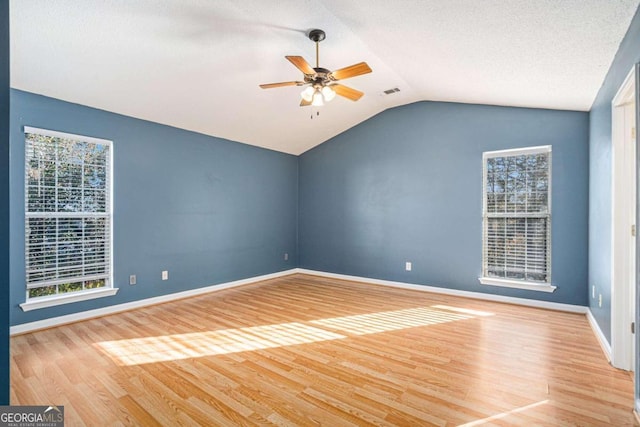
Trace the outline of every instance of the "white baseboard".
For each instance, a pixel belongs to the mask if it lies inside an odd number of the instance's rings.
[[[275,273],[204,287],[125,303],[87,311],[21,324],[10,327],[10,335],[14,335],[26,333],[89,319],[108,315],[143,307],[190,297],[240,286],[293,274],[297,272],[296,268]]]
[[[298,268],[294,270],[298,273],[325,277],[373,284],[428,292],[499,302],[508,303],[532,307],[584,314],[588,313],[588,307],[584,306],[527,299],[475,292],[458,290],[432,286],[384,280],[317,271]]]
[[[9,331],[11,335],[21,334],[112,314],[157,304],[204,294],[298,273],[386,286],[478,299],[522,305],[527,306],[562,311],[587,314],[590,322],[603,348],[609,359],[611,352],[610,347],[590,313],[588,307],[489,294],[401,282],[332,273],[297,268],[280,272],[184,291],[111,306],[12,326]]]
[[[611,362],[612,354],[611,346],[610,345],[592,313],[590,309],[587,312],[587,318],[592,329],[608,361]]]

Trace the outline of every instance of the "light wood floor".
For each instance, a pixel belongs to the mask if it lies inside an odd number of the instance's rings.
[[[292,276],[19,336],[11,338],[11,404],[64,404],[67,425],[214,425],[227,426],[264,424],[345,426],[350,425],[412,426],[549,425],[612,426],[634,425],[632,406],[633,383],[629,373],[613,369],[606,361],[584,315],[566,313],[299,275]]]

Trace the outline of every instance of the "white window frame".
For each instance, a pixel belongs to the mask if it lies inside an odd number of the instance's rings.
[[[109,271],[104,287],[59,294],[29,298],[29,290],[26,285],[25,303],[19,304],[23,311],[27,311],[87,300],[115,295],[119,289],[114,287],[113,276],[113,142],[108,140],[25,126],[24,129],[26,150],[26,134],[33,134],[99,144],[108,146],[109,148],[107,164],[108,168],[107,172],[108,180],[106,215],[108,219],[108,243]],[[25,222],[34,215],[44,217],[49,216],[43,213],[36,214],[28,212],[27,207],[28,198],[27,187],[27,177],[25,173],[25,193],[24,197],[25,205]],[[25,172],[28,168],[27,163],[29,159],[25,153]],[[78,214],[70,212],[68,217],[78,216]],[[27,252],[27,241],[25,240],[25,256]],[[61,282],[61,280],[55,280],[51,283]],[[80,216],[87,216],[85,212]],[[26,240],[26,226],[25,228],[25,238]],[[90,279],[89,275],[84,278]],[[49,215],[54,217],[57,215]]]
[[[548,238],[551,242],[551,223],[552,167],[551,157],[552,149],[550,144],[545,146],[540,146],[484,152],[482,159],[483,163],[482,194],[483,203],[482,214],[483,219],[482,250],[482,275],[478,280],[483,285],[496,286],[545,292],[552,292],[557,288],[551,284],[551,245],[547,251],[547,275],[549,282],[540,282],[506,278],[490,277],[486,275],[487,263],[488,263],[486,251],[487,227],[488,221],[486,184],[487,178],[487,163],[488,159],[499,157],[512,157],[524,155],[529,155],[545,153],[549,154],[548,169],[548,212],[546,215],[548,219]],[[518,218],[522,216],[516,214],[509,215]]]

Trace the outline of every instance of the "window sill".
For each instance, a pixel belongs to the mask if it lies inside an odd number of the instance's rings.
[[[20,306],[24,312],[76,302],[110,296],[114,295],[118,292],[118,288],[107,288],[105,289],[100,289],[63,295],[52,297],[42,297],[42,299],[36,299],[20,304]]]
[[[526,281],[503,279],[490,277],[480,277],[479,280],[481,284],[485,285],[496,286],[529,290],[545,292],[554,292],[557,287],[547,283],[528,282]]]

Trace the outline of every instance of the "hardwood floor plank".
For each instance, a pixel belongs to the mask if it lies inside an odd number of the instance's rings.
[[[162,424],[149,412],[140,405],[129,395],[126,395],[119,398],[118,399],[120,419],[125,426],[136,426],[143,425],[151,427],[155,426],[162,427]]]
[[[307,388],[302,392],[301,397],[323,411],[330,411],[336,413],[339,417],[351,422],[355,425],[360,425],[365,424],[379,426],[391,426],[393,425],[383,419],[387,415],[385,411],[376,411],[380,413],[377,416],[373,410],[363,410],[355,405],[351,405],[347,399],[337,398],[311,388]]]
[[[391,426],[420,425],[449,426],[578,425],[582,426],[633,425],[633,381],[629,373],[613,369],[606,361],[584,315],[296,274],[263,282],[17,336],[11,337],[11,404],[64,404],[67,425],[168,425]]]

